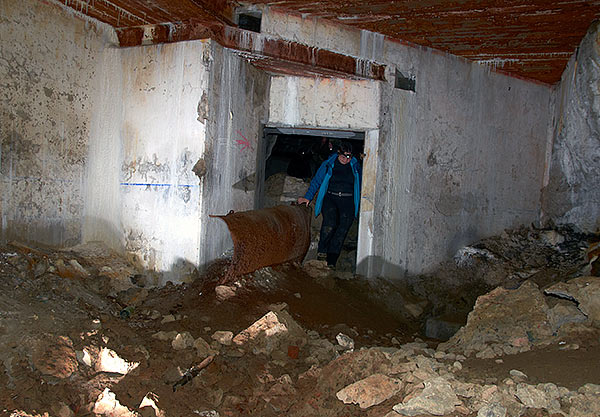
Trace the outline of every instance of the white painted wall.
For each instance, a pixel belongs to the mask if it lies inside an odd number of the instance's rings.
[[[14,240],[39,242],[54,245],[71,245],[79,242],[85,203],[85,173],[96,99],[101,94],[96,81],[104,56],[117,40],[112,28],[80,17],[73,11],[52,3],[29,0],[3,0],[0,6],[0,241]]]
[[[199,119],[198,106],[208,87],[208,64],[201,59],[210,44],[199,41],[121,49],[123,82],[122,93],[123,118],[121,128],[122,157],[119,166],[119,192],[121,200],[121,231],[128,254],[135,254],[139,263],[147,269],[162,272],[162,280],[174,279],[197,266],[199,252],[201,191],[199,178],[191,170],[203,154],[205,145],[205,121]]]
[[[319,78],[274,76],[271,82],[269,123],[274,125],[299,127],[303,126],[318,127],[328,127],[341,129],[360,130],[377,127],[379,116],[378,104],[379,100],[379,83],[372,81],[358,81],[329,78]]]
[[[600,188],[598,184],[600,177],[600,95],[599,87],[600,79],[600,54],[598,48],[600,37],[599,24],[593,24],[576,52],[571,59],[556,90],[556,109],[554,125],[552,156],[547,179],[545,183],[543,205],[545,222],[553,221],[558,224],[571,224],[586,232],[597,232],[600,228]]]

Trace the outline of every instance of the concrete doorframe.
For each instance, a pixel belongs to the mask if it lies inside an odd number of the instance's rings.
[[[365,130],[364,148],[363,171],[361,190],[361,201],[359,217],[359,225],[357,249],[356,269],[356,273],[368,277],[372,277],[377,274],[375,262],[373,225],[376,191],[377,161],[379,129]]]
[[[356,273],[369,277],[375,276],[379,272],[375,266],[373,222],[376,190],[377,158],[379,135],[379,129],[351,129],[355,132],[364,131],[364,148],[363,171],[361,189],[361,202],[359,216],[359,224],[357,248]],[[264,165],[268,151],[263,137],[257,158],[257,191],[255,208],[260,208],[262,203],[264,188]],[[318,130],[320,128],[279,126],[275,124],[268,124],[262,127],[303,130],[307,129]],[[346,129],[340,128],[328,127],[321,130],[326,131],[343,131]]]

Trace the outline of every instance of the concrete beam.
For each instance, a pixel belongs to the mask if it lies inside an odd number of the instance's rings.
[[[277,38],[267,35],[253,32],[225,25],[220,22],[195,20],[184,22],[141,26],[116,29],[121,47],[127,47],[152,44],[168,43],[192,40],[211,39],[226,47],[237,51],[258,67],[270,72],[294,75],[314,75],[352,79],[362,79],[385,80],[385,65],[372,61],[354,57],[327,50]]]

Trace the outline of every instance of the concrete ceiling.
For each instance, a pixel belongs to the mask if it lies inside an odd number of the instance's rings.
[[[549,84],[558,82],[566,64],[594,19],[600,18],[600,1],[566,0],[562,1],[532,0],[401,0],[392,1],[372,0],[324,0],[312,1],[290,0],[251,0],[251,4],[260,4],[309,17],[320,17],[346,25],[379,33],[396,40],[430,47],[479,62],[486,63],[497,69],[518,77]],[[232,27],[233,12],[239,3],[223,0],[58,0],[68,6],[122,30],[147,25],[188,22],[213,22]],[[197,28],[190,33],[190,39],[198,39]],[[176,40],[186,40],[180,36]]]

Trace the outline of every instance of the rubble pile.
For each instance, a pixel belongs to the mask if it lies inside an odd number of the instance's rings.
[[[463,353],[467,356],[474,354],[480,358],[492,358],[529,351],[535,346],[543,346],[560,343],[573,338],[573,334],[593,332],[595,328],[600,328],[600,277],[577,277],[565,283],[555,284],[542,292],[534,282],[527,281],[517,289],[509,290],[499,287],[478,298],[473,310],[469,315],[467,322],[448,342],[440,344],[440,348]]]
[[[464,323],[464,319],[473,308],[478,297],[498,287],[509,289],[519,288],[526,280],[534,283],[542,290],[553,284],[583,275],[594,275],[594,264],[598,257],[597,249],[599,237],[595,235],[583,234],[567,226],[555,229],[538,229],[531,227],[523,227],[513,230],[506,230],[500,234],[474,243],[458,250],[452,261],[443,263],[431,274],[406,278],[410,283],[410,290],[419,298],[427,302],[423,309],[423,314],[430,318],[426,332],[430,337],[447,339]]]
[[[545,284],[545,280],[553,280],[557,281],[579,273],[588,262],[586,255],[587,251],[599,237],[595,235],[590,235],[579,232],[568,226],[563,226],[557,229],[542,229],[522,227],[514,230],[506,230],[499,235],[484,239],[469,246],[460,249],[453,258],[457,269],[462,269],[469,272],[490,287],[503,286],[507,288],[515,288],[528,279],[532,279],[541,285]],[[550,270],[561,278],[547,276]]]
[[[313,262],[304,270],[291,266],[264,268],[228,286],[217,285],[220,265],[201,278],[185,284],[152,288],[153,277],[100,245],[67,250],[51,250],[15,244],[0,249],[0,414],[10,416],[105,416],[109,417],[228,416],[338,416],[593,417],[600,415],[600,278],[591,275],[593,263],[588,244],[582,254],[584,240],[542,231],[520,230],[463,250],[457,269],[493,273],[485,284],[493,288],[477,295],[465,324],[445,343],[419,336],[394,318],[343,292],[352,284],[362,289],[345,271],[338,277]],[[398,294],[406,319],[424,322],[427,306],[410,294]],[[486,280],[479,275],[470,282]],[[511,250],[503,251],[501,241]],[[539,371],[548,366],[552,372]]]

